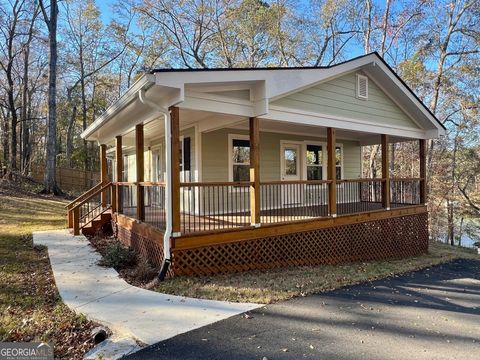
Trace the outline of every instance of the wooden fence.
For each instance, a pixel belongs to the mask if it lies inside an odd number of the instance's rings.
[[[88,171],[77,169],[61,167],[56,169],[56,175],[57,183],[62,190],[72,192],[83,192],[91,188],[100,182],[100,173],[97,172]],[[31,177],[36,181],[43,182],[44,178],[44,165],[37,164],[39,165],[32,165],[31,172]]]

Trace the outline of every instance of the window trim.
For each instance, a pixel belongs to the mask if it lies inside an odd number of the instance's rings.
[[[234,165],[232,157],[233,157],[233,140],[246,140],[250,141],[250,139],[249,135],[239,134],[230,134],[229,132],[228,137],[228,174],[229,182],[233,182],[233,165]],[[233,191],[237,191],[240,190],[233,187],[230,187],[232,192]],[[250,164],[250,160],[248,164],[249,166]]]
[[[322,146],[322,151],[324,151],[322,166],[323,167],[322,172],[322,178],[327,180],[328,171],[327,166],[328,168],[328,152],[327,143],[324,141],[316,141],[304,140],[302,148],[303,153],[302,156],[303,169],[302,174],[302,179],[307,179],[307,163],[306,159],[307,149],[307,145],[318,145]],[[344,143],[340,143],[336,142],[335,147],[339,147],[341,151],[341,160],[340,164],[341,172],[341,178],[336,180],[344,180]]]
[[[307,153],[307,146],[309,145],[313,145],[322,146],[322,179],[326,179],[327,177],[327,143],[323,141],[313,141],[305,140],[304,142],[303,140],[302,152],[303,150],[302,158],[303,164],[302,179],[303,179],[307,180],[308,176],[307,168],[308,166],[306,157]]]
[[[299,174],[300,181],[304,179],[305,164],[304,155],[305,154],[304,147],[304,141],[290,140],[280,140],[279,153],[280,170],[279,179],[283,181],[282,179],[284,175],[285,167],[284,160],[283,162],[284,157],[283,150],[285,144],[298,145],[300,152],[298,160],[298,166]]]
[[[343,180],[345,179],[344,174],[344,150],[343,143],[336,143],[335,147],[339,147],[341,152],[341,158],[340,165],[339,165],[341,169],[341,175],[340,179],[337,179],[337,181],[339,180]],[[337,168],[337,165],[334,167]]]

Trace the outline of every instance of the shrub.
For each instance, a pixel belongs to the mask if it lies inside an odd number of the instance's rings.
[[[103,258],[100,265],[110,267],[117,269],[121,269],[135,265],[137,259],[135,251],[131,249],[124,246],[115,240],[114,242],[109,243],[105,250]]]
[[[156,268],[155,267],[151,265],[149,261],[145,259],[141,259],[138,263],[133,273],[133,275],[137,280],[142,281],[147,281],[151,280],[156,276],[158,272]]]

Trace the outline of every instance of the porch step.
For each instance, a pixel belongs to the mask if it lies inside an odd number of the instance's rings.
[[[109,210],[104,213],[103,213],[98,216],[86,226],[81,229],[83,235],[90,237],[95,236],[95,235],[99,229],[100,229],[110,222],[112,218],[112,215],[110,210]]]

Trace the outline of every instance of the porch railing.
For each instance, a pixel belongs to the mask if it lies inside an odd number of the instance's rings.
[[[342,215],[370,211],[380,209],[382,208],[382,187],[383,179],[353,179],[351,180],[337,180],[337,214]]]
[[[391,207],[399,207],[409,205],[416,205],[420,204],[420,193],[421,179],[417,178],[396,178],[390,180]]]
[[[250,191],[251,182],[208,182],[204,183],[184,182],[180,184],[180,232],[184,234],[189,233],[196,233],[251,227]],[[280,181],[260,182],[260,224],[275,224],[326,217],[332,215],[329,208],[329,186],[332,181],[323,180],[319,181]],[[336,199],[337,215],[345,215],[380,210],[385,206],[382,198],[385,179],[352,179],[348,180],[336,180]],[[144,183],[115,183],[119,188],[118,211],[132,218],[136,218],[137,210],[137,186],[143,187],[145,222],[161,229],[165,229],[165,183]],[[390,183],[390,207],[398,207],[420,204],[420,194],[421,178],[391,178]]]
[[[161,182],[144,182],[139,184],[144,188],[144,195],[145,217],[144,221],[149,224],[163,230],[166,226],[165,205],[165,183]]]
[[[137,188],[136,183],[119,182],[114,185],[119,187],[119,196],[118,203],[119,201],[118,212],[120,213],[133,218],[136,218],[137,200],[136,194]]]
[[[180,224],[182,233],[189,233],[203,231],[210,231],[228,229],[250,226],[250,182],[224,182],[212,183],[180,183],[180,209],[182,213]]]
[[[260,190],[261,214],[261,223],[276,223],[302,220],[319,217],[324,217],[329,215],[328,204],[328,184],[332,181],[273,181],[271,182],[261,182]]]
[[[112,183],[100,183],[77,198],[66,206],[68,215],[68,227],[73,229],[74,235],[79,235],[81,229],[82,229],[100,217],[100,216],[114,207],[112,203],[116,202],[114,193]]]

